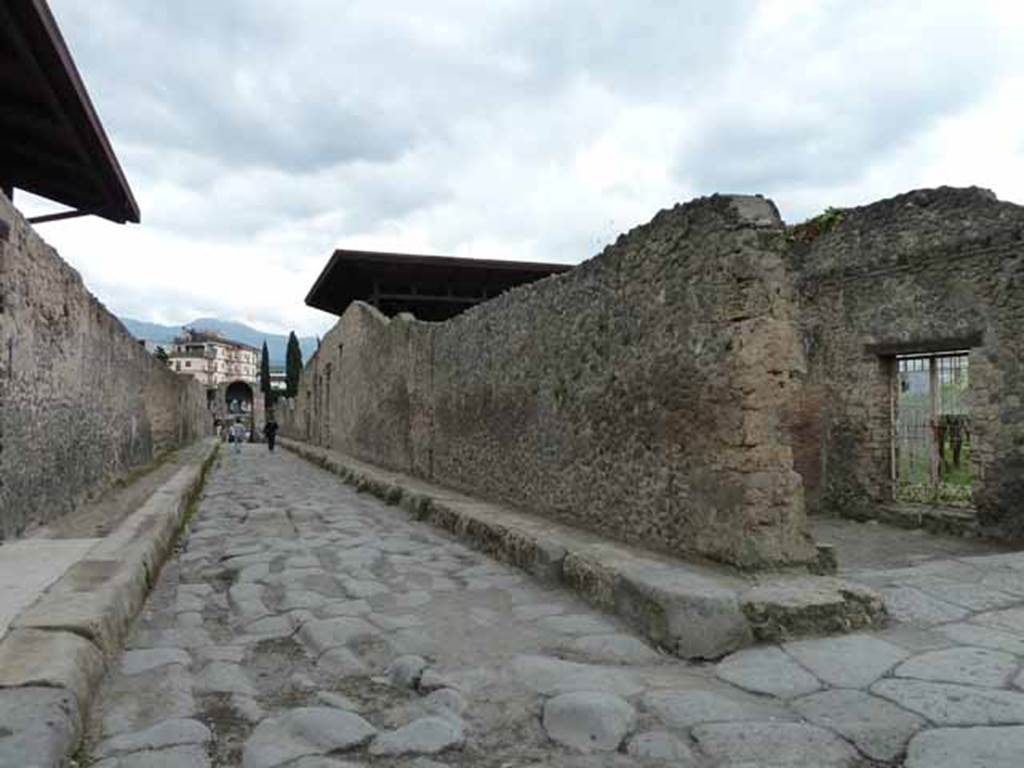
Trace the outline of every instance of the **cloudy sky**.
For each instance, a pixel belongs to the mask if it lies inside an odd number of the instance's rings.
[[[798,221],[831,205],[855,205],[921,186],[975,184],[992,188],[1001,198],[1024,203],[1024,4],[1016,0],[843,1],[783,0],[466,0],[49,0],[141,206],[143,224],[119,226],[91,218],[48,224],[41,231],[83,275],[94,292],[117,314],[168,323],[212,314],[276,331],[324,332],[334,318],[303,306],[302,298],[335,246],[576,263],[669,204],[717,191],[761,192],[774,198],[787,221]],[[24,211],[43,212],[38,202],[19,196]]]

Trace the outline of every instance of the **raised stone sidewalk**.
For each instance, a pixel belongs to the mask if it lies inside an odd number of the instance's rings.
[[[217,450],[217,442],[209,439],[190,455],[190,460],[109,535],[101,539],[29,540],[9,551],[20,554],[31,551],[61,555],[61,559],[29,571],[42,574],[31,580],[35,593],[21,589],[13,604],[17,610],[0,641],[0,766],[62,765],[78,743],[91,699],[109,663],[118,657],[125,637],[181,530],[190,502],[196,497]],[[8,557],[8,546],[0,550],[0,562]]]
[[[881,626],[887,617],[881,596],[869,587],[835,578],[802,574],[775,574],[757,577],[718,566],[679,561],[617,543],[572,528],[460,494],[401,473],[384,470],[337,452],[282,438],[283,447],[340,476],[345,482],[403,508],[418,519],[450,532],[477,549],[524,570],[543,581],[569,586],[593,606],[621,617],[660,648],[685,659],[715,659],[758,641],[777,641]]]

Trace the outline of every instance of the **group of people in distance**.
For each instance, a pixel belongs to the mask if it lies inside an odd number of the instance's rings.
[[[224,424],[218,423],[216,427],[218,436],[233,445],[233,453],[240,453],[240,445],[249,439],[249,431],[240,419],[236,419],[225,428]],[[267,420],[264,426],[263,431],[269,451],[274,451],[278,426],[272,414],[268,414]]]

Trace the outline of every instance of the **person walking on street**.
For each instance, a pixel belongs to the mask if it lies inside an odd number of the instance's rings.
[[[274,419],[273,415],[269,415],[264,428],[264,434],[265,434],[269,451],[274,452],[276,436],[278,429],[278,425]]]
[[[233,444],[233,452],[237,454],[241,453],[241,444],[244,439],[245,428],[243,426],[240,421],[236,421],[230,428],[230,434]]]

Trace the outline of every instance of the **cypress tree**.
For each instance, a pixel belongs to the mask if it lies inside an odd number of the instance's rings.
[[[272,404],[273,397],[271,384],[268,347],[265,339],[262,346],[259,376],[260,389],[264,396],[264,402],[268,408]]]
[[[299,376],[303,366],[301,350],[298,339],[293,330],[289,335],[287,343],[286,354],[286,390],[285,395],[288,397],[296,397],[298,390]]]

